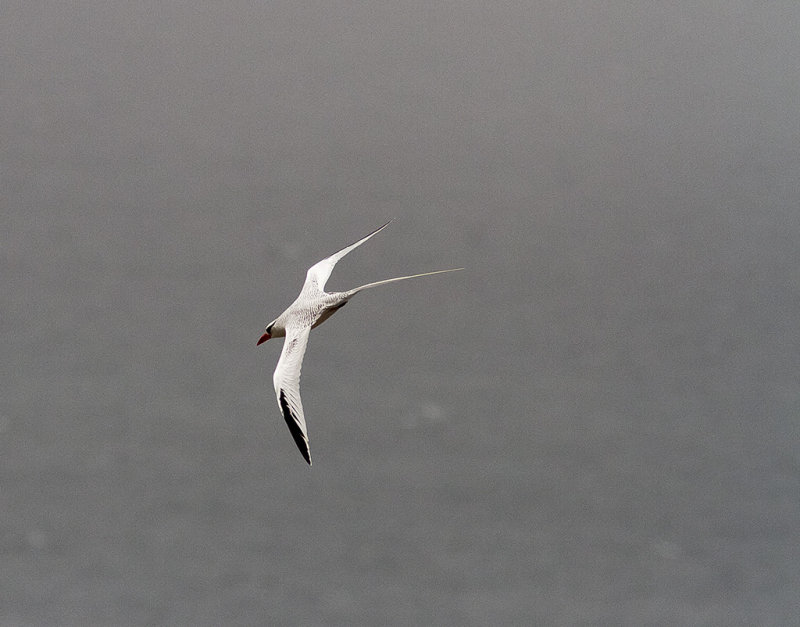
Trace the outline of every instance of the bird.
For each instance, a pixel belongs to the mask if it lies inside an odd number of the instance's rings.
[[[308,465],[312,464],[306,423],[299,388],[301,370],[310,331],[323,323],[361,291],[397,281],[463,270],[463,267],[392,278],[370,283],[342,292],[324,292],[325,285],[338,261],[387,227],[393,221],[389,221],[359,240],[308,268],[305,281],[298,297],[286,310],[266,326],[265,331],[256,342],[258,346],[273,338],[285,337],[281,353],[273,375],[274,388],[281,413],[297,446]]]

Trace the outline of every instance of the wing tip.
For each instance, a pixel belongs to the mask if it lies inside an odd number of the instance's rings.
[[[286,398],[285,391],[281,388],[278,400],[283,416],[291,434],[301,454],[310,467],[312,464],[309,443],[306,435],[298,423]]]
[[[394,220],[394,218],[390,218],[388,221],[376,229],[360,240],[361,241],[367,240],[381,231],[391,224]]]

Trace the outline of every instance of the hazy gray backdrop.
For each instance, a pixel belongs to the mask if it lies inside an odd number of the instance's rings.
[[[800,183],[800,9],[796,2],[430,2],[426,1],[142,2],[5,0],[0,8],[0,246],[2,381],[0,404],[0,623],[4,625],[211,625],[790,624],[800,615]],[[468,270],[366,292],[312,335],[302,382],[315,466],[306,467],[279,414],[270,379],[282,341],[254,346],[265,325],[296,296],[308,266],[392,218],[395,223],[339,265],[329,284],[335,290],[395,275],[463,265]]]

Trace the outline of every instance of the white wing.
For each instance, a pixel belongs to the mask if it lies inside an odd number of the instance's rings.
[[[385,224],[361,239],[313,265],[307,272],[306,280],[301,291],[301,295],[305,295],[316,294],[323,291],[326,283],[337,262],[347,254],[365,242],[386,227],[391,221],[391,220]]]
[[[280,358],[273,375],[273,382],[279,406],[292,436],[306,461],[311,465],[311,459],[305,419],[300,394],[299,384],[302,364],[311,327],[307,326],[294,325],[286,328],[286,336]]]

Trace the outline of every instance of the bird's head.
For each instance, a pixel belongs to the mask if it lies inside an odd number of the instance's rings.
[[[257,346],[272,338],[281,337],[285,337],[285,328],[279,318],[267,325],[264,334],[258,339]]]
[[[265,342],[273,337],[272,333],[275,322],[272,322],[266,327],[265,332],[259,339],[257,342],[257,346]]]

